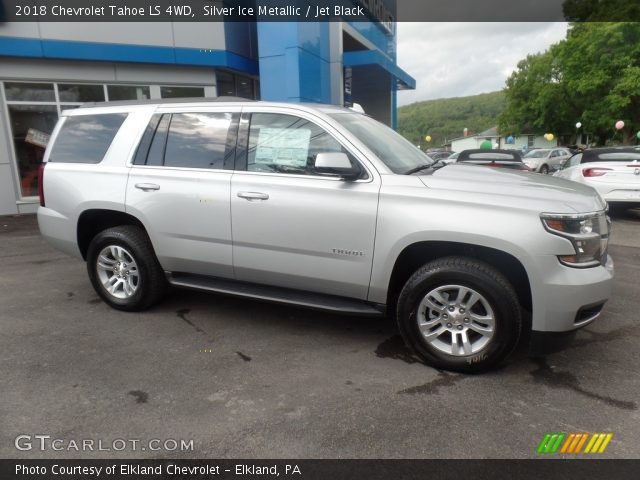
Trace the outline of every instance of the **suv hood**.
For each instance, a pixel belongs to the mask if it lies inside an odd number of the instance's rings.
[[[437,170],[432,175],[420,175],[420,180],[430,189],[444,189],[456,194],[456,198],[475,196],[479,202],[483,198],[491,197],[498,204],[555,213],[581,213],[599,211],[606,207],[606,203],[592,187],[553,176],[482,166],[452,164]]]

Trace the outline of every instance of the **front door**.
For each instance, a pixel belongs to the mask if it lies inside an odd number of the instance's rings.
[[[255,112],[243,115],[247,123],[242,125],[239,137],[247,140],[243,148],[239,147],[239,155],[243,155],[240,169],[234,173],[231,186],[231,204],[234,269],[237,279],[252,282],[362,299],[367,297],[373,253],[380,179],[370,171],[316,120],[292,114]],[[323,176],[314,171],[315,155],[325,152],[343,152],[348,154],[352,163],[362,169],[360,179],[347,181],[335,176]]]

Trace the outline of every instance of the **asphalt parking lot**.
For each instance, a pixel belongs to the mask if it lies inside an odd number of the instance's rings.
[[[417,362],[404,348],[391,321],[348,317],[188,291],[174,291],[158,307],[138,315],[112,310],[100,301],[88,282],[84,263],[51,249],[39,236],[34,216],[0,217],[0,431],[0,458],[210,457],[215,458],[531,458],[545,432],[614,432],[604,458],[638,458],[640,454],[640,341],[638,285],[640,281],[640,210],[616,214],[610,251],[616,263],[615,293],[600,319],[580,332],[572,348],[539,360],[521,356],[502,369],[485,375],[468,376],[436,371]],[[193,439],[193,451],[96,451],[92,452],[16,450],[14,440],[20,434],[43,434],[64,440],[102,439],[110,446],[113,439]]]

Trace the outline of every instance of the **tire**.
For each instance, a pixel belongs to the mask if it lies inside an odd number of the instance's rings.
[[[486,263],[466,257],[446,257],[428,263],[416,271],[405,284],[398,299],[396,317],[400,332],[407,346],[429,365],[439,369],[468,373],[474,373],[488,370],[496,366],[514,351],[521,334],[522,326],[521,310],[514,288],[502,274]]]
[[[540,173],[545,174],[549,174],[549,169],[548,165],[544,164],[545,165],[542,165],[540,169]]]
[[[146,309],[161,299],[166,290],[167,282],[163,271],[156,257],[149,238],[144,230],[136,226],[126,225],[107,229],[96,235],[90,243],[87,254],[87,267],[89,278],[96,292],[107,304],[116,309],[127,311],[138,311]],[[107,290],[110,285],[112,291]]]

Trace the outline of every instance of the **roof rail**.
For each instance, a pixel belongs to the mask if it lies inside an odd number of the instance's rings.
[[[79,108],[116,106],[137,105],[169,104],[178,103],[205,103],[214,102],[218,103],[231,102],[254,102],[255,100],[240,97],[228,96],[222,96],[218,97],[207,97],[185,98],[150,99],[140,100],[125,100],[102,102],[88,102],[79,106]]]

